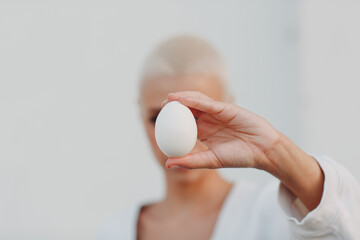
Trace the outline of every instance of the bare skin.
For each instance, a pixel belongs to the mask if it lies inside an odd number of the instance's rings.
[[[138,239],[209,239],[213,232],[217,217],[221,209],[223,202],[231,188],[231,184],[220,177],[217,171],[212,169],[227,167],[251,167],[266,171],[278,178],[286,187],[302,200],[309,210],[315,209],[321,200],[324,179],[323,172],[315,160],[300,149],[289,139],[274,128],[263,118],[234,104],[231,99],[225,99],[223,92],[223,87],[218,79],[207,76],[181,76],[170,78],[157,78],[147,82],[143,87],[139,101],[143,122],[153,150],[157,159],[164,171],[166,182],[166,197],[160,202],[143,207],[138,217]],[[154,124],[152,116],[166,104],[174,100],[178,101],[189,107],[197,118],[198,131],[198,140],[192,152],[184,157],[168,159],[156,145],[154,134]]]

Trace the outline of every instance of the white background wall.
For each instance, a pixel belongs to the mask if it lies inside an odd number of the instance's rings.
[[[359,92],[360,86],[360,1],[345,1],[329,0],[309,1],[302,2],[300,10],[301,45],[300,49],[301,59],[301,77],[303,110],[304,114],[303,122],[304,130],[304,147],[308,152],[327,154],[343,164],[360,180],[360,154],[358,150],[360,142],[360,96]]]
[[[228,62],[237,103],[265,117],[307,151],[329,154],[348,167],[356,175],[360,172],[359,153],[355,150],[360,129],[357,125],[360,117],[359,109],[360,98],[356,93],[359,77],[359,3],[339,1],[300,1],[299,6],[293,1],[224,1],[213,3],[206,1],[158,1],[98,1],[18,2],[0,1],[0,239],[89,239],[102,221],[112,212],[140,199],[159,197],[163,194],[162,175],[154,160],[142,128],[136,103],[137,76],[144,57],[152,47],[167,36],[181,32],[195,33],[206,38],[223,53]],[[232,179],[250,178],[257,182],[272,177],[267,174],[251,169],[233,169],[222,171],[225,177]]]

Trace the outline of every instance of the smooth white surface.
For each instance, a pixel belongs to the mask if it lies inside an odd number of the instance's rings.
[[[302,84],[301,88],[304,134],[304,147],[308,152],[326,154],[341,162],[346,167],[360,180],[360,151],[358,151],[360,131],[360,96],[359,92],[360,86],[360,14],[360,1],[356,0],[341,1],[337,0],[319,0],[315,1],[308,0],[301,1],[300,8],[301,17],[299,22],[301,33],[300,43],[301,62],[300,69]]]
[[[197,127],[195,119],[190,109],[177,101],[173,101],[166,104],[161,110],[157,117],[155,125],[155,135],[156,141],[160,149],[163,153],[169,157],[180,157],[185,155],[189,153],[193,148],[196,142],[197,138]]]

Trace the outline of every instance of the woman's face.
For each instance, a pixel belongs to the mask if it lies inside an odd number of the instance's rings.
[[[224,101],[224,87],[222,83],[218,78],[201,75],[192,75],[188,76],[166,77],[159,77],[151,79],[145,82],[140,93],[139,103],[140,107],[142,120],[146,130],[147,135],[152,147],[154,153],[160,166],[165,169],[165,163],[168,158],[165,154],[163,154],[156,144],[155,135],[155,130],[154,132],[156,118],[162,106],[161,105],[169,93],[180,91],[197,91],[201,92],[215,100]],[[206,172],[206,170],[197,170],[176,169],[167,171],[167,174],[171,174],[174,176],[181,176],[182,180],[196,179]],[[197,141],[192,151],[195,152],[206,150],[207,146],[198,141]]]

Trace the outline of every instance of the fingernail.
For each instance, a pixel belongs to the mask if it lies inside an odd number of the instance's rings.
[[[181,167],[178,165],[173,165],[170,167],[167,168],[170,169],[177,169]]]
[[[168,96],[172,95],[173,94],[175,93],[169,93]]]
[[[161,103],[162,107],[167,100],[166,98],[162,103],[162,105]]]

